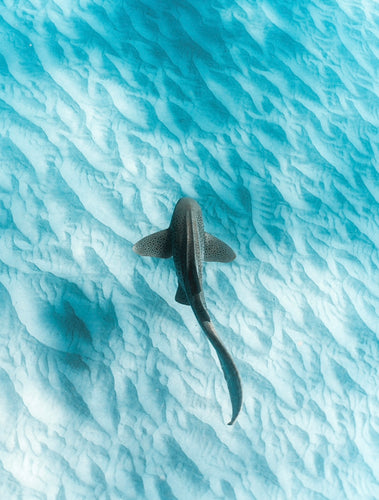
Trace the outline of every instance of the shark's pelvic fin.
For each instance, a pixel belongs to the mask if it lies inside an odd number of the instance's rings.
[[[147,256],[161,258],[170,258],[172,255],[172,250],[171,235],[169,229],[167,229],[152,234],[143,238],[139,241],[133,246],[133,250],[138,254],[142,256]]]
[[[208,233],[205,233],[204,248],[204,261],[211,262],[221,262],[225,263],[233,261],[236,257],[236,255],[232,249],[225,243],[223,241]]]
[[[175,297],[175,300],[179,303],[185,305],[190,305],[190,302],[189,302],[186,294],[185,291],[181,285],[179,283]]]

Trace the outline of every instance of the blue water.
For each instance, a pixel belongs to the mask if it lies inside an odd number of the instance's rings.
[[[0,495],[3,499],[205,499],[266,500],[379,499],[378,311],[379,139],[379,16],[377,3],[364,0],[313,1],[223,0],[122,1],[68,0],[2,0],[0,8]],[[172,261],[140,258],[131,246],[143,236],[167,227],[176,201],[183,196],[193,196],[202,206],[206,230],[227,242],[238,255],[233,264],[205,264],[204,288],[209,310],[217,330],[239,368],[244,390],[244,407],[235,425],[229,428],[230,402],[218,361],[189,308],[174,302],[177,283]]]

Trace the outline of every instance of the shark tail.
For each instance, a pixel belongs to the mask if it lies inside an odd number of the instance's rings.
[[[242,387],[240,377],[237,369],[232,358],[219,338],[213,324],[210,320],[203,320],[201,323],[202,328],[215,350],[220,362],[228,388],[232,406],[232,416],[228,425],[232,425],[236,419],[242,407]]]

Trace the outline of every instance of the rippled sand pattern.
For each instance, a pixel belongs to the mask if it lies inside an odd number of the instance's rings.
[[[379,275],[378,270],[379,21],[377,3],[363,0],[313,1],[169,1],[3,0],[0,6],[0,497],[6,499],[238,499],[379,499],[378,348]],[[168,225],[174,204],[183,195],[195,197],[203,208],[206,229],[229,243],[239,256],[231,265],[206,264],[205,295],[217,329],[239,367],[244,389],[244,407],[234,427],[225,426],[230,414],[228,395],[219,365],[189,309],[174,302],[176,280],[172,262],[140,258],[132,252],[132,245],[143,236]]]

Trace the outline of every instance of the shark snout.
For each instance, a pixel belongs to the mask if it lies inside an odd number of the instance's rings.
[[[196,209],[200,209],[200,207],[198,203],[193,199],[189,197],[182,197],[177,203],[175,209],[179,209],[184,211]]]

